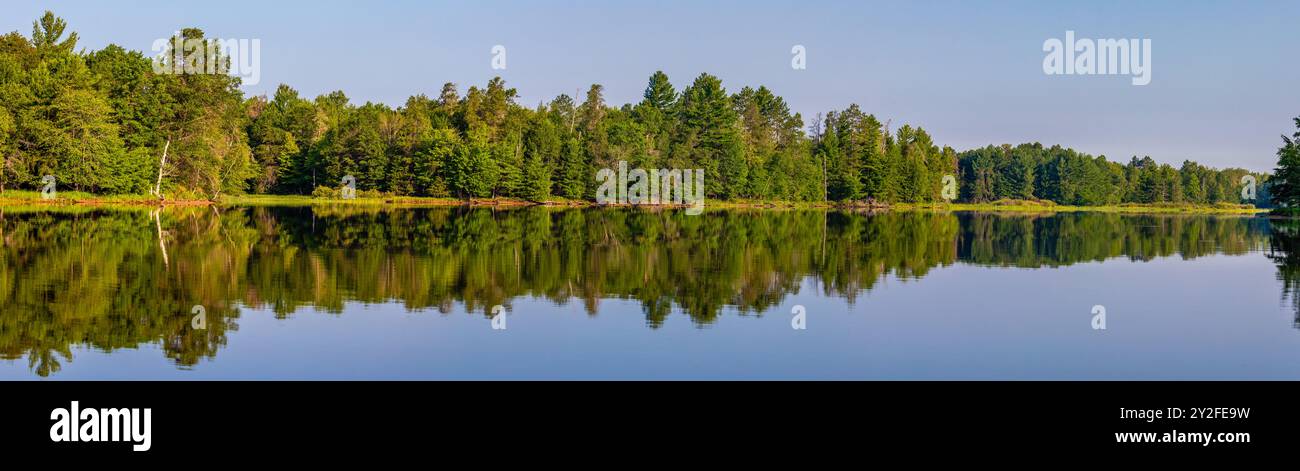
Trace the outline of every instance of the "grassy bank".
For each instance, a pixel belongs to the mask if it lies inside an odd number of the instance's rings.
[[[268,206],[287,205],[291,206],[310,205],[349,205],[406,207],[461,206],[467,205],[480,206],[528,206],[538,204],[529,201],[507,198],[469,200],[454,198],[388,196],[360,196],[350,199],[317,197],[301,195],[240,195],[223,197],[219,203],[226,205]],[[557,204],[568,205],[567,201],[563,203],[557,201]]]
[[[221,204],[236,205],[349,205],[409,207],[436,206],[480,206],[503,207],[541,206],[556,207],[593,207],[602,206],[587,200],[577,200],[553,197],[540,202],[511,198],[476,198],[468,200],[459,198],[416,197],[400,196],[360,196],[350,199],[344,199],[335,197],[327,198],[299,195],[243,195],[225,197],[221,200]],[[753,200],[707,200],[705,204],[706,209],[730,209],[753,208],[792,209],[834,208],[843,206],[836,203],[821,203]],[[684,207],[688,205],[661,205],[660,207]],[[622,204],[608,205],[614,207],[627,207],[632,205]]]
[[[1229,204],[1223,203],[1211,205],[1162,203],[1154,204],[1128,204],[1093,206],[1077,206],[1046,204],[1030,201],[1001,201],[988,203],[950,203],[928,204],[903,204],[895,205],[890,209],[914,210],[961,211],[1042,213],[1065,212],[1097,212],[1147,214],[1256,214],[1269,212],[1269,210],[1244,204]]]
[[[154,206],[165,205],[211,205],[212,201],[197,199],[166,199],[160,201],[158,197],[151,195],[98,195],[85,192],[73,191],[58,191],[49,199],[43,198],[41,193],[36,191],[16,190],[7,190],[0,193],[0,206],[29,206],[108,205]]]
[[[365,195],[350,199],[317,197],[301,195],[245,195],[223,196],[219,201],[160,199],[151,195],[97,195],[81,192],[59,192],[55,199],[43,199],[38,191],[0,191],[0,207],[33,207],[79,205],[155,206],[230,205],[261,206],[356,205],[367,206],[422,207],[472,206],[511,207],[542,205],[557,207],[586,207],[597,206],[593,201],[552,198],[540,203],[512,198],[478,198],[470,200],[455,198]],[[969,211],[1017,213],[1098,212],[1146,214],[1256,214],[1270,211],[1248,205],[1223,203],[1208,205],[1162,203],[1158,204],[1130,204],[1095,206],[1080,206],[1058,205],[1047,201],[1007,200],[985,203],[946,203],[885,205],[857,203],[768,201],[762,200],[710,200],[705,203],[706,209],[828,209],[920,211]]]

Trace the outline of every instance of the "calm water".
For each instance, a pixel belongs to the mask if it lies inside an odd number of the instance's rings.
[[[1300,379],[1300,330],[1291,293],[1300,288],[1300,233],[1295,225],[1255,217],[886,213],[870,215],[819,211],[712,211],[694,218],[679,211],[436,208],[389,210],[353,207],[229,207],[150,210],[0,210],[0,379],[587,379],[620,378],[1073,379]],[[1091,327],[1096,304],[1106,309],[1106,331]],[[792,329],[796,305],[805,311],[806,330]],[[502,305],[505,329],[494,329],[493,306]]]

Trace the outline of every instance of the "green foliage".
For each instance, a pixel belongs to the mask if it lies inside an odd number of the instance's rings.
[[[48,13],[34,23],[30,38],[15,32],[0,37],[0,188],[37,189],[42,175],[55,174],[61,187],[97,193],[151,193],[161,174],[162,193],[210,198],[245,192],[301,195],[339,185],[345,176],[354,176],[358,190],[405,196],[480,198],[502,196],[540,201],[555,196],[574,199],[594,198],[596,171],[615,168],[620,160],[640,169],[703,169],[707,197],[717,199],[926,203],[942,201],[944,177],[954,176],[961,201],[979,203],[1001,199],[1052,200],[1071,205],[1182,202],[1209,204],[1239,202],[1243,169],[1213,170],[1186,160],[1179,169],[1142,158],[1123,165],[1056,146],[1033,144],[991,146],[960,153],[938,145],[925,129],[908,125],[896,128],[854,105],[818,116],[806,136],[804,120],[768,87],[745,87],[730,95],[719,78],[704,73],[679,92],[661,70],[650,75],[640,102],[621,106],[606,104],[602,85],[590,84],[581,103],[566,94],[530,109],[515,102],[519,94],[498,76],[461,94],[455,84],[445,83],[436,99],[417,94],[397,108],[375,103],[353,104],[341,90],[308,100],[288,85],[280,85],[272,96],[244,98],[237,79],[225,74],[172,73],[179,64],[226,64],[215,49],[185,56],[169,50],[156,60],[115,45],[91,52],[76,52],[77,37],[60,18]],[[1260,187],[1261,194],[1293,203],[1300,200],[1290,177]],[[1279,172],[1300,172],[1294,140],[1279,151]],[[204,31],[188,27],[179,32],[180,39],[206,42]]]
[[[316,198],[333,199],[340,197],[340,190],[337,188],[325,186],[318,186],[312,191],[311,195]]]
[[[1141,159],[1134,157],[1125,165],[1058,146],[1046,148],[1037,143],[1016,145],[990,146],[961,153],[958,157],[963,200],[975,203],[988,202],[1001,199],[1050,200],[1066,205],[1087,206],[1133,203],[1151,204],[1184,202],[1198,204],[1241,203],[1241,178],[1247,174],[1254,175],[1261,184],[1267,179],[1266,175],[1254,174],[1242,169],[1211,169],[1187,160],[1180,168],[1157,163],[1149,157]]]
[[[522,175],[524,186],[521,191],[521,196],[534,201],[541,201],[550,197],[552,189],[552,169],[560,163],[562,148],[559,134],[554,124],[541,113],[537,113],[537,117],[532,118],[535,122],[529,131],[525,144],[525,160]]]
[[[815,153],[826,166],[827,199],[838,201],[868,201],[884,203],[926,203],[941,200],[943,177],[956,174],[956,160],[954,150],[936,146],[932,138],[924,129],[903,125],[894,135],[874,116],[863,113],[856,105],[850,105],[846,110],[827,114],[820,136],[813,136],[817,143]]]
[[[1283,208],[1295,208],[1300,207],[1300,118],[1295,118],[1295,124],[1298,130],[1290,137],[1282,136],[1284,144],[1277,152],[1278,162],[1269,186],[1271,201]]]
[[[594,172],[589,171],[587,163],[583,155],[581,145],[576,137],[570,137],[566,142],[562,150],[561,158],[555,192],[559,196],[572,199],[581,199],[587,194],[587,188],[592,185],[588,182],[594,176]]]

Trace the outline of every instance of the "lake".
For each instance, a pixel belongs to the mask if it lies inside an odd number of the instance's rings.
[[[710,210],[692,217],[680,210],[516,208],[390,208],[337,204],[332,206],[181,207],[164,209],[4,208],[0,214],[0,379],[1300,379],[1300,303],[1300,225],[1251,216],[896,212],[863,213],[817,210]]]

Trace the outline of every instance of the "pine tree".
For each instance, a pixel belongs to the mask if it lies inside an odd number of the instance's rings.
[[[737,127],[737,118],[730,99],[718,78],[708,74],[701,74],[683,93],[678,111],[680,134],[678,141],[684,148],[689,164],[705,171],[706,197],[725,198],[742,195],[746,173],[743,162],[743,148]]]
[[[539,202],[547,199],[551,196],[550,189],[552,183],[550,169],[544,162],[543,156],[536,154],[529,154],[525,160],[525,166],[523,170],[524,184],[522,195],[526,199]]]
[[[588,180],[594,178],[594,174],[588,171],[589,167],[583,156],[582,146],[576,137],[572,137],[564,143],[559,170],[559,178],[555,183],[555,194],[570,199],[583,199],[587,193],[587,188],[595,185],[588,185]]]
[[[1284,144],[1277,152],[1278,162],[1272,176],[1269,180],[1270,184],[1271,201],[1279,207],[1290,208],[1300,206],[1300,117],[1294,119],[1297,130],[1291,137],[1282,136]]]
[[[440,197],[452,196],[452,189],[449,185],[447,173],[451,170],[450,164],[460,158],[465,151],[459,136],[454,129],[443,128],[434,130],[431,135],[429,144],[415,155],[413,165],[415,169],[415,184],[419,193],[427,196]]]
[[[522,193],[524,197],[534,201],[541,201],[551,197],[552,178],[551,169],[557,167],[561,162],[561,144],[558,132],[551,120],[546,118],[544,109],[539,109],[531,125],[525,144],[525,159],[523,172],[524,186]]]

